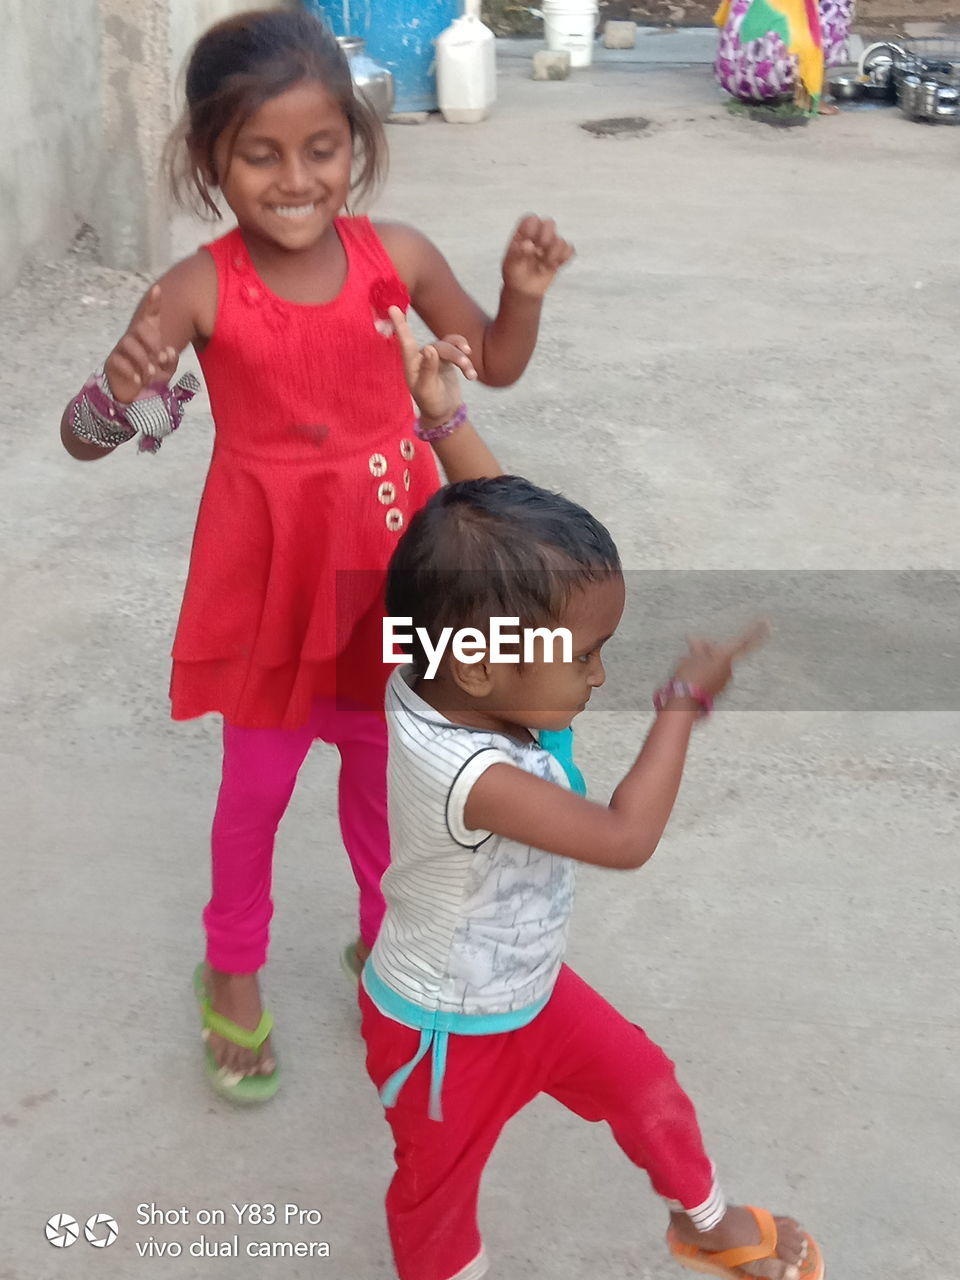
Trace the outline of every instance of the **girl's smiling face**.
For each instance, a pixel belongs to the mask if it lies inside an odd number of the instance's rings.
[[[319,81],[302,81],[266,102],[244,122],[231,146],[229,132],[218,139],[214,153],[221,192],[243,231],[288,251],[310,249],[321,239],[345,205],[350,189],[353,160],[353,147],[349,123],[340,106]]]

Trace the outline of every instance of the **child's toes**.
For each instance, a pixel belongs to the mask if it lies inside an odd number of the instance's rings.
[[[756,1269],[756,1274],[767,1280],[800,1280],[801,1267],[807,1253],[807,1244],[805,1234],[795,1220],[787,1218],[776,1218],[777,1234],[777,1261],[752,1264]],[[754,1267],[748,1267],[744,1270],[752,1271]]]
[[[234,1052],[232,1060],[235,1070],[240,1072],[244,1076],[252,1076],[259,1073],[259,1056],[251,1051],[237,1047]]]
[[[777,1240],[776,1259],[755,1262],[744,1266],[743,1271],[764,1280],[800,1280],[800,1269],[807,1252],[806,1237],[794,1219],[776,1218]]]
[[[756,1277],[760,1280],[799,1280],[799,1267],[795,1264],[785,1262],[778,1259],[745,1264],[742,1268],[743,1273]]]
[[[806,1253],[806,1240],[803,1232],[795,1220],[786,1218],[776,1218],[776,1222],[778,1233],[778,1256],[787,1263],[795,1266],[801,1263]]]
[[[209,1034],[205,1037],[218,1068],[230,1074],[242,1077],[249,1073],[250,1069],[256,1065],[256,1060],[249,1052],[216,1035]]]
[[[229,1042],[221,1040],[218,1047],[214,1051],[218,1063],[221,1068],[232,1073],[236,1072],[238,1068],[234,1048]]]

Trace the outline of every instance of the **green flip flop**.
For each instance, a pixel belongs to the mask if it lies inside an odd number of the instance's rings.
[[[206,1075],[213,1089],[222,1096],[237,1104],[254,1104],[266,1102],[273,1098],[279,1088],[280,1070],[278,1065],[270,1075],[239,1076],[218,1064],[210,1048],[205,1044],[204,1049]],[[201,1010],[204,1030],[211,1032],[243,1048],[256,1051],[265,1043],[273,1028],[273,1017],[265,1009],[256,1028],[252,1031],[242,1027],[212,1010],[205,974],[205,965],[201,962],[194,971],[193,980],[194,992]]]
[[[340,954],[341,967],[346,976],[354,982],[359,984],[363,966],[357,953],[357,944],[354,942],[347,945]]]

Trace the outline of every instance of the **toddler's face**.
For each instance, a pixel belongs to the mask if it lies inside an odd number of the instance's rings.
[[[266,102],[239,130],[231,154],[229,132],[218,140],[215,149],[215,162],[222,194],[245,232],[258,236],[283,249],[296,252],[311,247],[321,239],[346,203],[350,187],[353,153],[350,127],[339,104],[318,81],[304,81]]]
[[[624,609],[625,593],[623,578],[619,573],[611,573],[598,582],[588,584],[572,594],[561,616],[552,626],[570,630],[572,638],[572,661],[564,663],[559,642],[554,647],[554,661],[547,662],[538,643],[536,661],[518,666],[502,664],[490,666],[493,688],[488,707],[508,723],[522,728],[560,730],[567,728],[576,716],[584,710],[594,690],[605,682],[605,673],[601,657],[602,646],[616,631]]]

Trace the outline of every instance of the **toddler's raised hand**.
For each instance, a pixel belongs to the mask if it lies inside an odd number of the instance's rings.
[[[675,679],[700,687],[713,697],[721,693],[731,679],[733,666],[737,661],[762,644],[769,634],[769,624],[765,621],[758,621],[738,639],[730,643],[722,644],[699,638],[688,638],[689,652],[677,665],[674,675]]]
[[[115,398],[122,403],[130,403],[155,380],[169,381],[177,367],[178,355],[176,351],[163,343],[160,330],[161,292],[159,285],[154,285],[146,297],[128,329],[105,362],[104,371]]]
[[[408,387],[427,425],[446,423],[456,412],[462,400],[457,370],[470,380],[476,380],[477,375],[470,358],[470,349],[466,339],[459,335],[451,335],[446,338],[420,348],[402,310],[395,306],[389,308],[389,315],[395,329],[401,348]]]
[[[505,285],[519,293],[534,298],[542,298],[550,287],[558,271],[574,254],[574,248],[557,234],[555,222],[551,219],[542,219],[535,215],[528,215],[521,220],[508,246],[503,264],[503,277]]]

